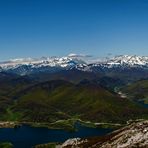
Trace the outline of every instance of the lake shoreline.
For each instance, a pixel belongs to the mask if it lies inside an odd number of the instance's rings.
[[[76,129],[75,124],[78,123],[83,126],[87,127],[98,128],[118,128],[123,126],[126,124],[110,123],[95,123],[87,121],[83,121],[79,119],[75,120],[74,119],[70,119],[68,120],[60,120],[53,123],[49,123],[47,122],[43,123],[39,122],[27,122],[23,121],[25,122],[19,121],[0,121],[0,128],[18,128],[24,125],[26,125],[36,128],[42,128],[55,129],[60,130],[75,131]]]
[[[97,128],[86,127],[79,124],[76,125],[77,130],[73,132],[71,132],[64,130],[60,130],[41,128],[36,128],[26,125],[22,125],[21,128],[16,129],[8,128],[1,128],[0,131],[0,138],[1,142],[11,142],[14,146],[16,148],[27,148],[42,144],[49,145],[50,142],[50,146],[54,146],[55,144],[58,145],[61,143],[65,142],[68,138],[69,139],[77,137],[84,138],[86,137],[99,136],[105,135],[115,130],[111,129]]]
[[[0,121],[0,128],[16,128],[20,126],[21,126],[20,122],[16,122],[15,120],[15,122],[11,121]]]

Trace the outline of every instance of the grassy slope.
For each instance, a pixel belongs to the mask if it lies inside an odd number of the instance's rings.
[[[128,100],[121,98],[102,88],[94,84],[83,84],[75,85],[71,83],[64,81],[49,81],[51,82],[41,83],[30,88],[25,91],[21,92],[17,100],[18,100],[16,104],[13,108],[13,112],[17,112],[23,114],[23,120],[29,121],[44,122],[48,121],[49,122],[54,122],[58,120],[68,119],[70,118],[77,117],[83,120],[88,120],[98,122],[121,122],[133,118],[141,118],[141,115],[146,116],[148,110],[141,109],[132,102]]]
[[[142,81],[138,81],[134,83],[133,83],[126,87],[121,90],[126,93],[130,96],[132,97],[130,98],[139,99],[145,99],[145,103],[148,103],[148,80],[140,80]]]
[[[10,120],[12,121],[17,120],[20,115],[17,113],[13,113],[11,109],[11,107],[15,104],[15,100],[14,100],[18,93],[31,85],[33,85],[34,82],[30,81],[28,78],[15,76],[11,78],[7,77],[10,75],[8,74],[7,74],[8,76],[4,79],[1,78],[0,81],[0,111],[1,117],[0,115],[0,120]],[[1,72],[0,75],[1,77]]]
[[[23,77],[15,77],[9,76],[9,79],[3,74],[7,78],[0,80],[1,83],[0,88],[0,106],[1,104],[0,113],[0,120],[9,120],[13,121],[22,120],[28,121],[49,122],[54,122],[58,120],[64,120],[76,118],[98,122],[106,122],[110,121],[115,122],[126,120],[137,117],[138,119],[141,115],[146,116],[147,110],[142,109],[135,105],[131,101],[124,99],[120,98],[114,94],[103,88],[93,83],[84,82],[77,85],[70,83],[66,81],[58,80],[40,83],[35,85],[29,78]]]
[[[0,141],[0,148],[13,148],[13,145],[12,144],[8,142],[5,142],[1,143]]]

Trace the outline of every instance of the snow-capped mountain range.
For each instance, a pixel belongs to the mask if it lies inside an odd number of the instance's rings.
[[[59,58],[55,57],[45,58],[47,57],[43,57],[39,59],[33,59],[29,58],[23,59],[15,59],[8,61],[0,63],[0,67],[3,69],[12,69],[17,68],[23,65],[30,66],[33,68],[46,67],[44,66],[57,67],[55,66],[66,67],[72,66],[76,64],[77,64],[76,60],[72,60],[71,58],[65,57]]]
[[[147,65],[148,63],[148,56],[139,56],[133,55],[135,56],[124,55],[120,55],[122,56],[117,56],[113,58],[108,61],[107,60],[107,64],[112,65],[127,65],[131,66],[138,65]]]
[[[3,62],[0,63],[0,71],[12,71],[16,70],[18,71],[22,71],[22,74],[25,74],[29,71],[37,70],[46,69],[46,70],[51,68],[66,69],[66,70],[75,68],[79,70],[86,71],[91,71],[92,69],[92,67],[101,67],[110,68],[117,67],[126,68],[126,67],[130,68],[137,67],[144,68],[148,68],[148,56],[139,56],[133,55],[135,56],[124,55],[116,56],[112,58],[107,58],[104,60],[99,60],[101,59],[94,60],[93,58],[92,62],[88,61],[88,59],[86,59],[90,56],[85,55],[81,55],[71,54],[65,57],[43,57],[38,59],[32,58],[19,59],[15,59]]]

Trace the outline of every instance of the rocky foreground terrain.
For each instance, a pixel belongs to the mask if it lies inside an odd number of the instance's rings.
[[[148,146],[148,120],[146,121],[135,122],[130,124],[125,127],[118,130],[106,136],[102,137],[97,137],[93,138],[83,139],[78,138],[70,139],[65,142],[60,146],[57,147],[64,148],[147,148]]]

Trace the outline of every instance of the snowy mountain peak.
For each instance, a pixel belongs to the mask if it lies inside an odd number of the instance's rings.
[[[8,71],[12,72],[12,71],[16,73],[23,74],[23,75],[29,73],[41,71],[52,71],[64,69],[66,70],[75,69],[83,71],[87,71],[91,72],[95,70],[94,69],[95,67],[100,68],[110,68],[115,67],[124,68],[137,67],[148,68],[148,56],[140,56],[132,55],[134,56],[124,55],[116,56],[112,58],[106,58],[106,60],[92,60],[92,63],[88,62],[88,56],[86,55],[82,55],[70,54],[69,56],[61,57],[42,57],[38,59],[36,58],[25,58],[15,59],[3,62],[0,63],[0,71]]]
[[[107,64],[112,65],[127,65],[131,66],[138,65],[143,65],[143,66],[148,64],[148,57],[146,56],[140,56],[132,55],[134,56],[126,55],[122,55],[118,56],[115,56],[114,58],[107,60]]]
[[[13,59],[8,61],[2,62],[0,64],[0,68],[6,70],[13,69],[17,68],[21,66],[31,66],[32,68],[47,67],[61,67],[65,68],[69,67],[74,66],[77,64],[81,64],[83,62],[79,60],[78,60],[68,57],[41,57],[43,58],[36,59],[31,58],[27,58]]]

